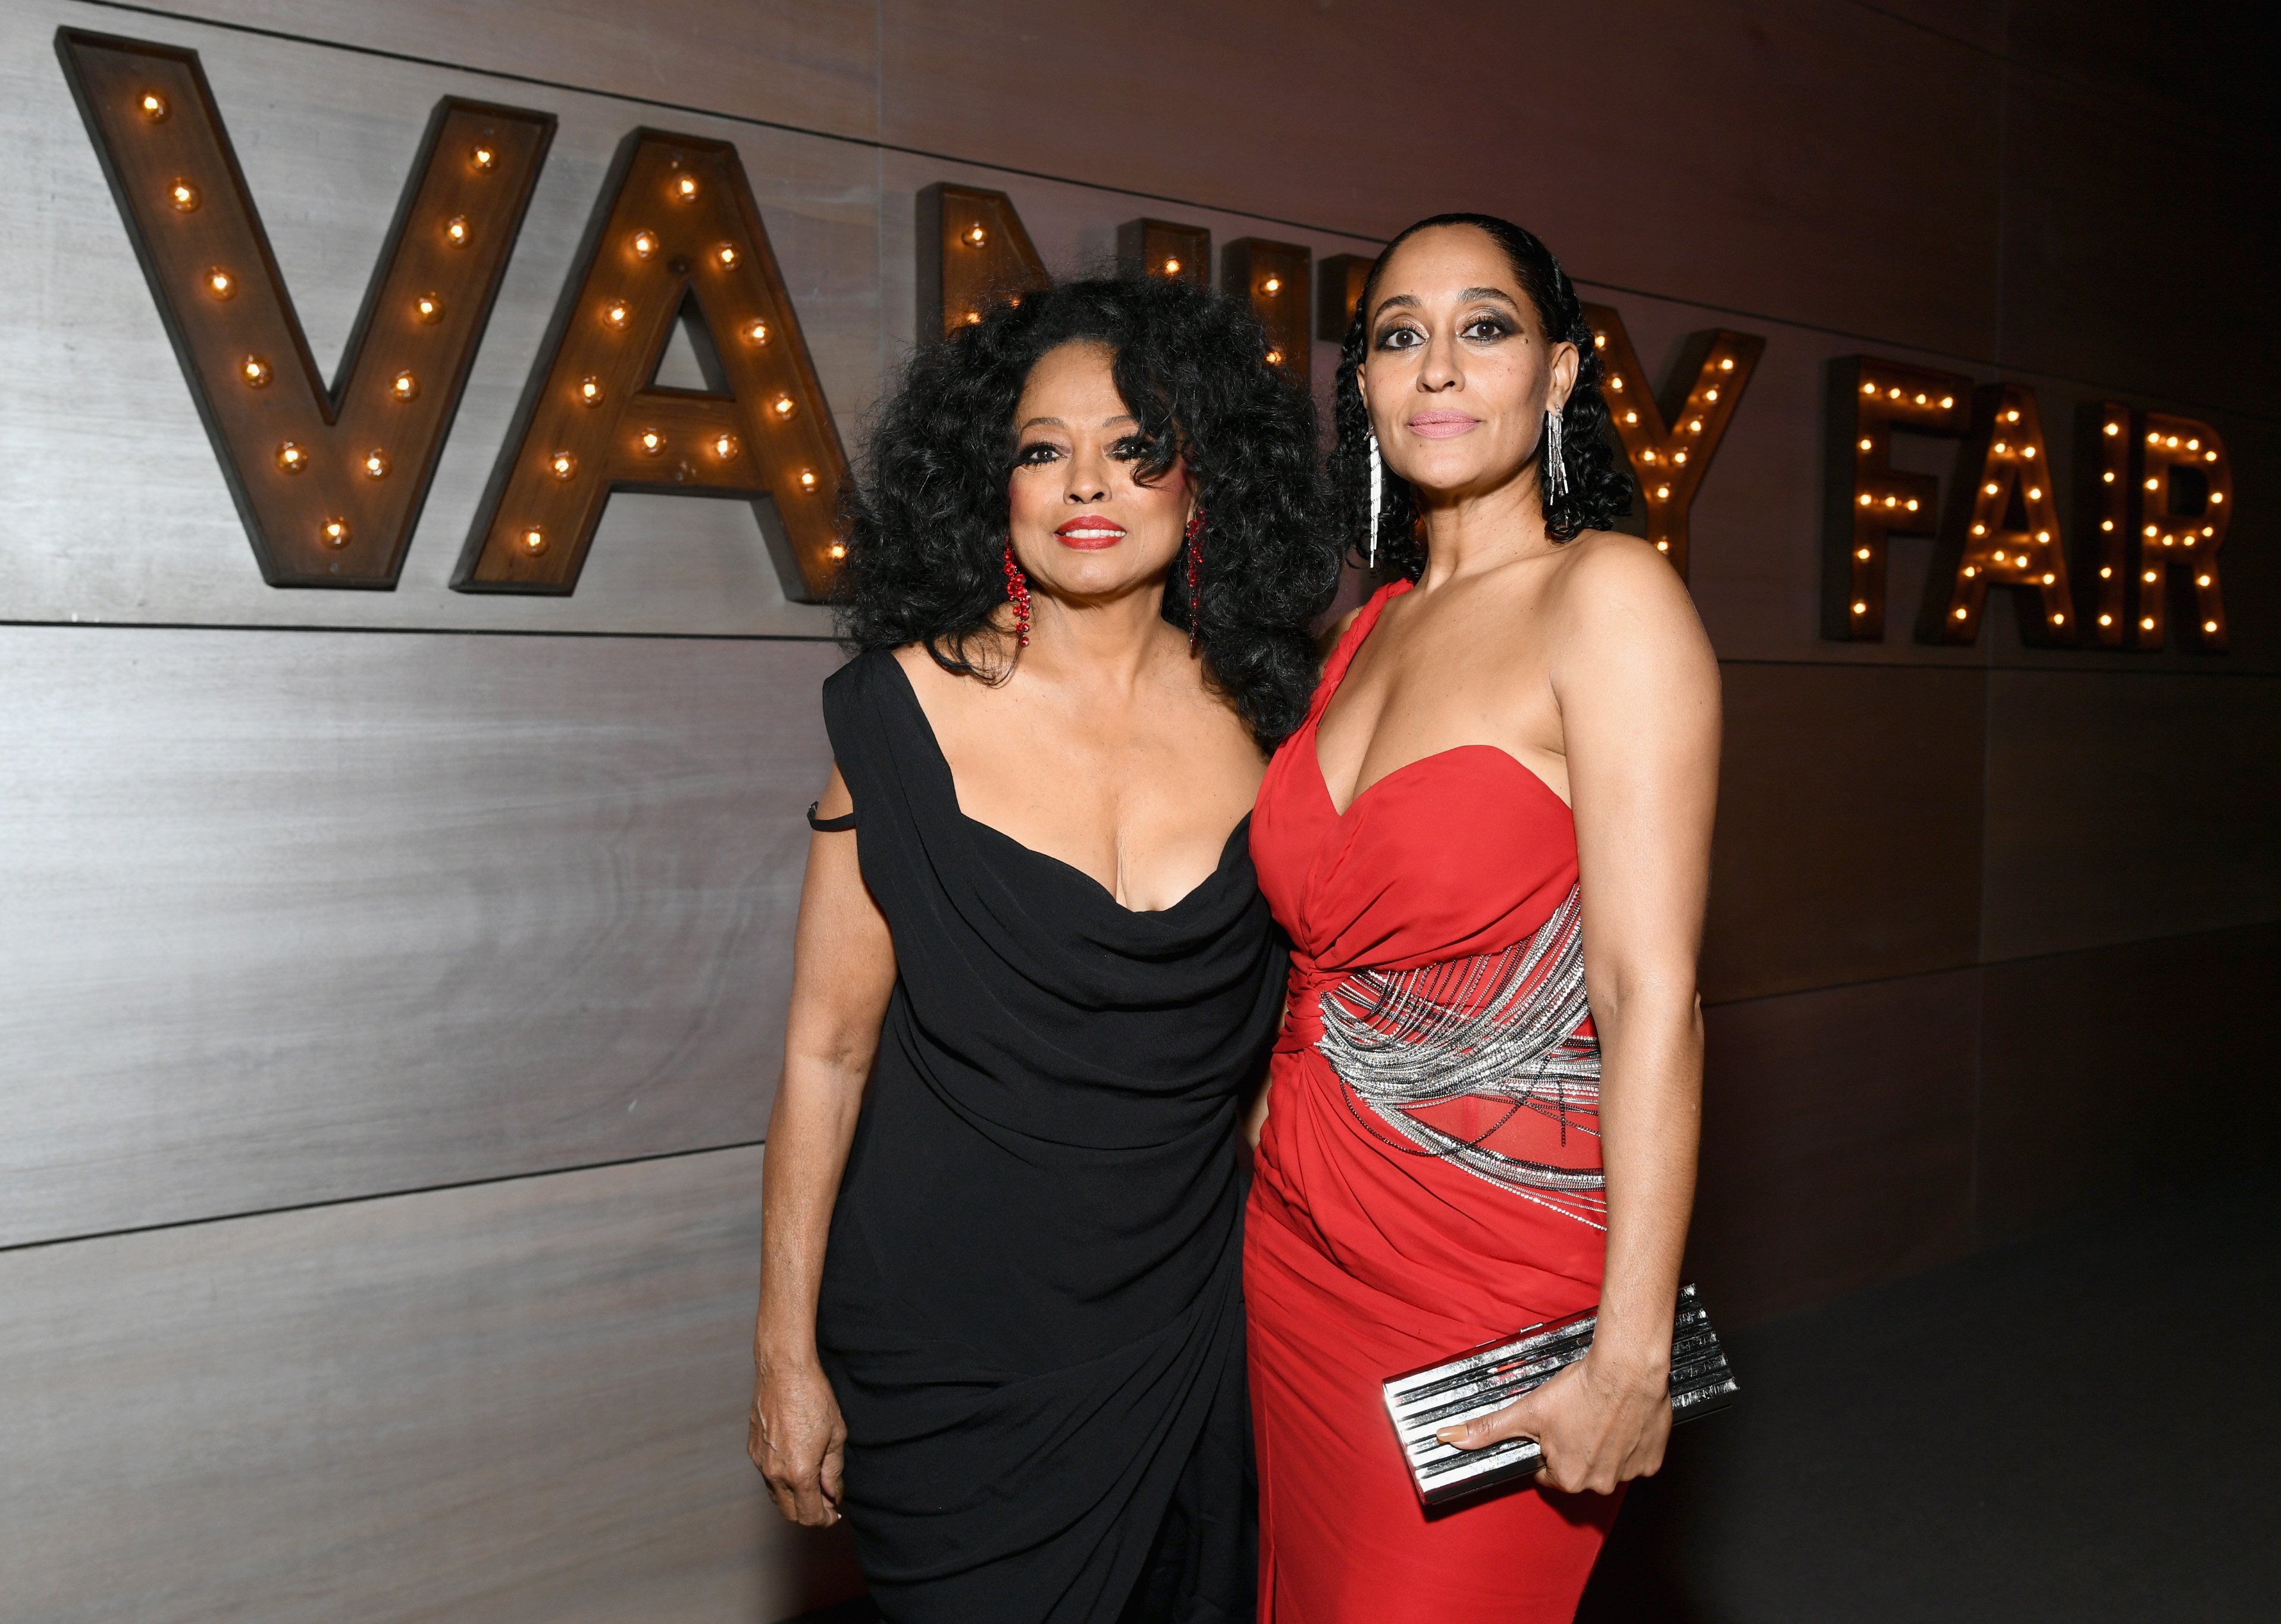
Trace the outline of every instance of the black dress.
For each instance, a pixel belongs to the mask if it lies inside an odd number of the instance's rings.
[[[831,1228],[819,1305],[818,1345],[848,1427],[844,1507],[874,1599],[894,1623],[1249,1620],[1255,1606],[1241,1275],[1239,1114],[1262,1069],[1280,1009],[1287,956],[1255,884],[1243,824],[1232,832],[1215,874],[1167,911],[1132,913],[1090,877],[962,815],[949,769],[906,675],[891,654],[854,659],[823,684],[823,711],[836,760],[853,796],[862,877],[891,929],[900,971]]]

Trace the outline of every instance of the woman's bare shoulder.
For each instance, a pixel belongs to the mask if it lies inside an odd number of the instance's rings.
[[[1617,532],[1587,531],[1567,545],[1574,549],[1558,585],[1562,640],[1578,652],[1628,648],[1661,662],[1715,667],[1715,659],[1687,587],[1664,554],[1645,540]]]

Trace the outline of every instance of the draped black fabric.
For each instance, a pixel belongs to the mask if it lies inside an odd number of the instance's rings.
[[[900,973],[831,1229],[817,1324],[820,1348],[848,1427],[845,1507],[875,1599],[895,1623],[1248,1620],[1253,1609],[1241,1271],[1238,1115],[1262,1069],[1280,1007],[1286,955],[1256,886],[1244,825],[1232,832],[1216,873],[1169,910],[1131,913],[1092,878],[962,815],[949,770],[905,673],[888,653],[856,658],[824,684],[824,715],[837,762],[853,795],[862,876],[892,931]]]

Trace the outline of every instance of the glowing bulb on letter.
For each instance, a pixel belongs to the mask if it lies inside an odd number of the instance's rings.
[[[294,442],[288,440],[281,444],[275,454],[275,460],[281,469],[290,474],[298,474],[305,468],[308,460],[306,452]]]
[[[473,166],[478,170],[488,171],[494,167],[496,158],[495,151],[487,144],[479,144],[471,152],[470,157]]]
[[[1720,363],[1720,369],[1725,372],[1733,370],[1735,363],[1731,358],[1722,358]]]
[[[423,324],[434,324],[441,320],[444,313],[444,306],[439,296],[431,293],[421,296],[415,301],[414,309],[417,319]]]
[[[623,300],[614,300],[605,306],[602,313],[605,323],[615,329],[622,329],[628,323],[630,313],[629,305]]]
[[[445,225],[444,234],[446,240],[452,247],[465,247],[470,240],[470,226],[464,216],[454,216]]]
[[[645,229],[636,232],[631,240],[631,247],[637,256],[646,259],[653,254],[657,246],[657,240],[652,232]]]
[[[769,330],[765,321],[754,321],[746,324],[744,329],[744,335],[747,342],[755,345],[764,345],[769,342]]]
[[[737,264],[738,257],[737,250],[733,244],[723,244],[715,250],[715,259],[724,268],[733,267]]]
[[[1162,269],[1164,275],[1177,275],[1181,268],[1181,261],[1177,258],[1167,258],[1164,262]]]
[[[537,556],[544,553],[547,546],[547,539],[542,526],[534,524],[527,527],[522,530],[518,539],[522,551],[529,556]]]
[[[1865,615],[1867,607],[1865,601],[1856,599],[1852,606],[1852,613],[1856,615]]]
[[[377,479],[386,477],[391,463],[383,449],[375,448],[367,452],[362,460],[361,466],[368,477]]]
[[[271,380],[271,369],[267,363],[259,356],[248,355],[241,365],[241,376],[249,387],[257,388],[266,387]]]
[[[177,178],[169,189],[169,198],[173,205],[178,212],[186,213],[193,212],[199,206],[200,195],[197,187],[186,180]]]
[[[781,395],[772,403],[771,409],[780,421],[789,420],[796,412],[796,404],[789,395]]]
[[[408,370],[400,372],[392,380],[390,390],[393,398],[399,401],[410,401],[417,397],[419,386],[415,375]]]
[[[988,236],[987,228],[979,222],[972,223],[962,235],[963,242],[970,248],[978,249],[986,245]]]
[[[693,201],[699,194],[699,183],[693,176],[684,174],[677,176],[672,183],[672,195],[679,201],[685,203]]]
[[[734,459],[738,452],[738,442],[733,435],[723,432],[717,435],[712,442],[712,448],[716,457],[724,461]]]
[[[816,487],[817,478],[813,470],[804,470],[799,476],[800,483],[803,490],[812,491]]]
[[[1272,296],[1280,292],[1282,285],[1279,277],[1271,275],[1264,279],[1261,285],[1261,290],[1265,295]]]
[[[847,549],[844,544],[835,543],[829,547],[828,552],[829,556],[835,560],[842,559],[846,556]]]
[[[162,121],[169,115],[169,105],[163,97],[155,92],[144,92],[139,100],[138,109],[142,116],[148,121],[154,123]]]
[[[556,452],[548,461],[549,471],[559,480],[567,481],[574,476],[577,466],[576,455],[567,450]]]
[[[577,395],[582,403],[590,406],[598,406],[603,398],[603,388],[599,379],[590,375],[583,378],[577,388]]]
[[[350,538],[350,528],[344,518],[334,517],[325,521],[320,530],[320,537],[327,545],[337,549],[346,545]]]
[[[205,285],[211,297],[219,301],[225,301],[234,297],[238,288],[235,278],[227,269],[215,266],[205,274]]]
[[[653,456],[662,453],[666,447],[666,439],[661,432],[653,428],[644,429],[638,437],[638,443],[641,450],[646,454]]]

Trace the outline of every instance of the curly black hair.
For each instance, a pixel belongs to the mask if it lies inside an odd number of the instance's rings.
[[[1303,720],[1317,670],[1307,625],[1328,606],[1340,576],[1339,542],[1321,517],[1313,401],[1267,365],[1268,336],[1247,306],[1234,299],[1172,278],[1116,276],[1070,281],[996,305],[978,321],[916,351],[894,393],[876,411],[843,511],[847,555],[835,595],[841,639],[860,651],[922,644],[944,668],[996,683],[1009,674],[1015,653],[991,628],[1008,595],[1002,568],[1016,442],[1013,417],[1032,368],[1048,352],[1071,342],[1099,342],[1112,350],[1114,382],[1149,447],[1134,476],[1150,482],[1185,461],[1204,514],[1199,638],[1208,681],[1230,698],[1259,746],[1271,750]],[[1165,581],[1163,617],[1185,631],[1191,624],[1186,569],[1176,561]]]
[[[1547,535],[1562,543],[1589,529],[1606,529],[1632,509],[1633,480],[1612,442],[1608,408],[1601,387],[1605,370],[1573,284],[1550,250],[1531,232],[1499,217],[1459,212],[1426,218],[1406,228],[1389,243],[1369,275],[1343,342],[1334,404],[1334,445],[1328,464],[1328,485],[1337,528],[1357,562],[1367,557],[1370,522],[1377,522],[1377,570],[1383,578],[1418,578],[1427,562],[1418,510],[1410,483],[1388,468],[1384,472],[1382,505],[1377,514],[1369,514],[1371,425],[1356,374],[1366,357],[1366,326],[1380,274],[1396,247],[1421,230],[1465,225],[1483,231],[1504,252],[1536,312],[1549,344],[1568,341],[1577,346],[1581,364],[1560,419],[1568,492],[1557,498],[1539,474]]]

